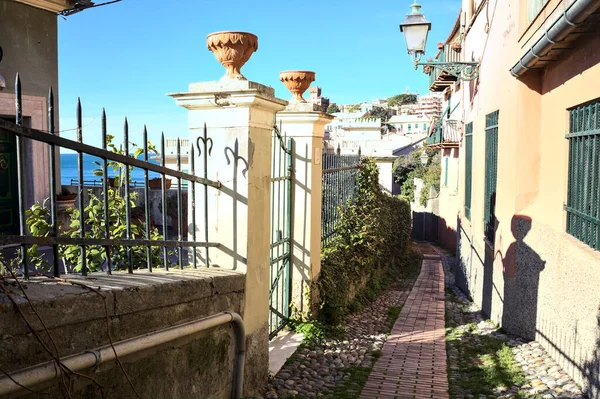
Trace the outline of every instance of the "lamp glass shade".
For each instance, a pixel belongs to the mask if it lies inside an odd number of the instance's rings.
[[[404,34],[406,42],[407,48],[409,54],[424,53],[426,45],[429,30],[431,29],[431,24],[420,11],[421,6],[416,2],[411,7],[412,11],[407,15],[405,21],[400,26],[400,31]]]
[[[426,166],[428,164],[429,158],[426,152],[427,151],[423,151],[422,156],[421,154],[420,158],[422,165]]]

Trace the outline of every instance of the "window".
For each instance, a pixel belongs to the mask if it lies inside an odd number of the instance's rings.
[[[449,156],[447,156],[445,157],[444,174],[444,187],[447,187],[448,185],[448,172],[449,160]]]
[[[485,236],[488,241],[493,244],[495,239],[495,215],[496,193],[497,175],[498,153],[498,126],[499,112],[497,111],[486,115],[486,126],[485,175],[484,221]]]
[[[408,124],[408,132],[412,131],[411,130],[411,126],[412,128],[411,124]]]
[[[600,183],[599,179],[600,165],[600,102],[578,107],[569,111],[569,133],[566,137],[569,141],[568,187],[566,210],[567,214],[566,229],[568,233],[582,242],[597,250],[600,250]]]
[[[426,127],[428,125],[424,124],[423,125],[423,130],[426,131],[427,130]]]
[[[473,124],[472,122],[466,125],[465,136],[465,150],[466,154],[465,171],[465,215],[468,220],[471,220],[471,194],[472,172],[472,160],[473,138]]]
[[[538,14],[542,8],[543,6],[548,0],[528,0],[528,22],[532,22]]]

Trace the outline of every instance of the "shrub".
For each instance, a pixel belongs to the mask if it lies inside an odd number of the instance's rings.
[[[356,308],[356,301],[369,301],[390,282],[404,272],[410,260],[414,258],[410,249],[411,216],[410,205],[406,200],[390,196],[381,191],[378,181],[378,170],[374,160],[367,158],[362,158],[357,179],[357,192],[353,203],[347,204],[342,211],[335,238],[322,250],[321,274],[316,286],[321,301],[320,320],[328,324],[338,324],[349,311]]]

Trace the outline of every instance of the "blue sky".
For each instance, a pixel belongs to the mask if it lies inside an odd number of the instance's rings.
[[[187,135],[187,119],[185,110],[176,106],[167,93],[186,91],[190,82],[217,80],[223,75],[224,69],[207,49],[205,39],[208,33],[224,30],[250,31],[259,37],[259,48],[242,70],[247,79],[275,87],[276,96],[287,99],[291,96],[278,79],[280,71],[292,69],[312,70],[316,72],[316,83],[323,88],[323,95],[338,103],[355,103],[385,97],[404,92],[407,87],[424,95],[427,91],[427,77],[420,71],[415,71],[405,49],[404,39],[398,28],[413,0],[348,1],[330,0],[313,1],[233,0],[228,2],[216,0],[124,0],[119,3],[86,11],[59,21],[60,130],[66,130],[74,128],[76,97],[81,97],[84,113],[84,141],[98,146],[101,109],[106,107],[110,133],[121,136],[124,116],[129,116],[131,141],[140,141],[143,124],[148,124],[150,139],[156,142],[162,130],[167,137]],[[421,0],[422,10],[433,26],[428,42],[428,56],[435,53],[436,43],[445,39],[460,9],[461,0]],[[73,138],[73,132],[65,132],[63,136]]]

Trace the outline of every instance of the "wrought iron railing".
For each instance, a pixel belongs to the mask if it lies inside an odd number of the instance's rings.
[[[103,187],[103,179],[91,179],[85,180],[84,178],[83,185],[85,187]],[[129,185],[132,188],[145,188],[145,181],[141,180],[135,180],[131,179]],[[69,179],[69,186],[79,186],[79,181],[76,179]],[[188,185],[186,181],[182,181],[182,188],[187,189]],[[170,187],[176,188],[176,183]]]
[[[435,62],[444,63],[459,62],[461,61],[460,52],[453,50],[449,44],[445,44],[434,61]],[[429,74],[429,87],[433,86],[442,74],[448,74],[442,70],[438,68],[433,68]],[[456,80],[452,76],[451,79]]]
[[[151,272],[154,267],[168,268],[175,264],[181,269],[190,264],[188,248],[191,249],[192,267],[198,266],[199,248],[206,248],[204,264],[209,265],[208,248],[220,246],[216,243],[209,242],[207,230],[203,241],[198,241],[195,198],[197,185],[204,186],[206,195],[209,188],[218,190],[221,186],[219,182],[207,179],[207,163],[204,159],[204,178],[195,175],[194,146],[190,147],[189,174],[181,170],[181,142],[177,147],[177,169],[165,168],[164,133],[160,142],[161,165],[149,161],[150,148],[146,127],[143,132],[141,154],[143,159],[130,155],[130,137],[128,124],[125,118],[123,133],[123,150],[120,154],[111,144],[112,136],[107,133],[107,114],[103,111],[101,121],[102,149],[83,143],[82,107],[79,100],[77,106],[77,140],[71,140],[57,136],[55,129],[55,102],[51,89],[48,98],[48,131],[43,131],[23,126],[21,82],[17,74],[15,93],[16,100],[15,123],[0,119],[0,136],[13,143],[16,162],[5,162],[9,173],[16,173],[17,206],[13,213],[17,220],[18,234],[0,234],[0,254],[6,255],[6,246],[15,246],[19,248],[17,257],[18,271],[28,278],[31,271],[41,272],[45,270],[57,277],[71,270],[79,270],[83,276],[92,271],[104,271],[110,274],[115,269],[122,269],[132,273],[134,269],[146,269]],[[35,212],[28,208],[31,204],[26,203],[25,180],[33,177],[25,165],[23,144],[26,140],[48,144],[49,196],[48,207],[37,206]],[[57,186],[59,179],[56,157],[60,149],[75,151],[78,159],[77,199],[75,208],[70,214],[70,234],[63,233],[58,218]],[[161,180],[162,202],[161,212],[163,227],[162,236],[151,230],[150,207],[145,205],[143,215],[137,215],[137,221],[132,218],[133,201],[129,181],[130,173],[135,167],[144,172],[143,203],[147,205],[149,201],[149,172],[159,174]],[[85,153],[101,159],[98,163],[100,176],[108,176],[108,169],[118,167],[121,184],[112,188],[106,179],[102,179],[102,194],[95,198],[94,202],[84,203],[84,178],[83,157]],[[182,182],[188,182],[191,199],[191,230],[188,241],[183,236],[184,196]],[[178,233],[176,238],[168,239],[166,230],[169,207],[177,220]],[[176,201],[168,203],[166,184],[167,176],[175,180],[177,189]],[[201,147],[200,139],[197,144],[200,156],[205,158],[210,154],[205,145]],[[115,209],[108,209],[116,204],[116,199],[121,199],[122,211],[115,214]],[[51,253],[38,255],[37,250],[42,246],[48,246]],[[40,259],[45,256],[45,267],[40,271]],[[206,125],[204,131],[204,142],[208,142]],[[33,216],[38,217],[37,224],[30,223]],[[96,217],[97,223],[92,225],[91,219]]]
[[[431,135],[427,138],[427,145],[433,146],[446,145],[450,145],[459,144],[461,137],[461,126],[460,121],[444,119],[440,119],[439,121],[435,122]]]
[[[354,198],[361,155],[359,150],[358,155],[340,155],[338,147],[338,154],[323,154],[322,159],[323,170],[322,183],[322,213],[321,240],[322,246],[326,246],[335,237],[336,229],[339,223],[341,215],[341,210]]]

